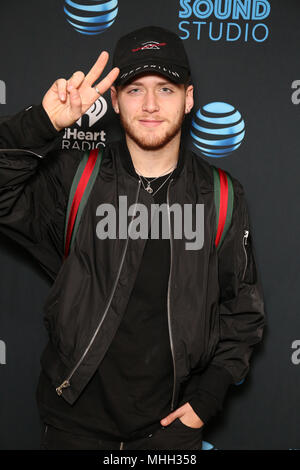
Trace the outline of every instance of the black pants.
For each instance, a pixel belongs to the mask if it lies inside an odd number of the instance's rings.
[[[60,430],[48,425],[44,425],[41,442],[41,449],[50,450],[143,450],[201,450],[202,444],[202,434],[203,426],[200,428],[195,428],[189,427],[184,424],[178,418],[169,425],[161,428],[148,436],[131,441],[120,442],[110,441],[73,434]]]

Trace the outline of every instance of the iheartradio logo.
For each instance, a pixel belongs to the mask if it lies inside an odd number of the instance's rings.
[[[88,116],[88,126],[91,127],[105,115],[107,111],[107,103],[105,99],[101,96],[98,100],[96,100],[90,108],[86,111],[85,115]],[[76,122],[78,126],[82,126],[82,115]]]

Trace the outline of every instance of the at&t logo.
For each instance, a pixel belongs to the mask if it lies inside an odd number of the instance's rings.
[[[202,450],[218,450],[214,445],[206,441],[202,441]]]
[[[226,157],[240,147],[245,135],[245,124],[239,111],[229,104],[224,102],[212,102],[205,105],[197,111],[195,118],[192,121],[191,136],[193,140],[193,144],[199,149],[204,156],[217,158]]]
[[[74,28],[79,33],[87,35],[97,35],[102,33],[108,29],[114,22],[118,13],[118,0],[79,0],[75,1],[69,0],[65,0],[64,12],[66,13],[67,20]]]

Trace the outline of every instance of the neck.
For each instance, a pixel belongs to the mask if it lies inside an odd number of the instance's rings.
[[[169,170],[172,171],[171,167],[175,167],[178,161],[180,144],[180,132],[167,144],[163,147],[157,150],[145,150],[140,147],[126,134],[126,142],[132,159],[133,165],[138,173],[147,177],[157,177]]]

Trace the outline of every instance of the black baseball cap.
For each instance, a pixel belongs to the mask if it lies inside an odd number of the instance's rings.
[[[164,28],[155,26],[147,26],[129,33],[119,39],[116,45],[113,56],[113,67],[118,67],[120,71],[114,85],[122,85],[132,78],[142,73],[149,72],[158,73],[166,77],[176,83],[184,83],[190,78],[190,67],[187,55],[182,41],[177,34]]]

